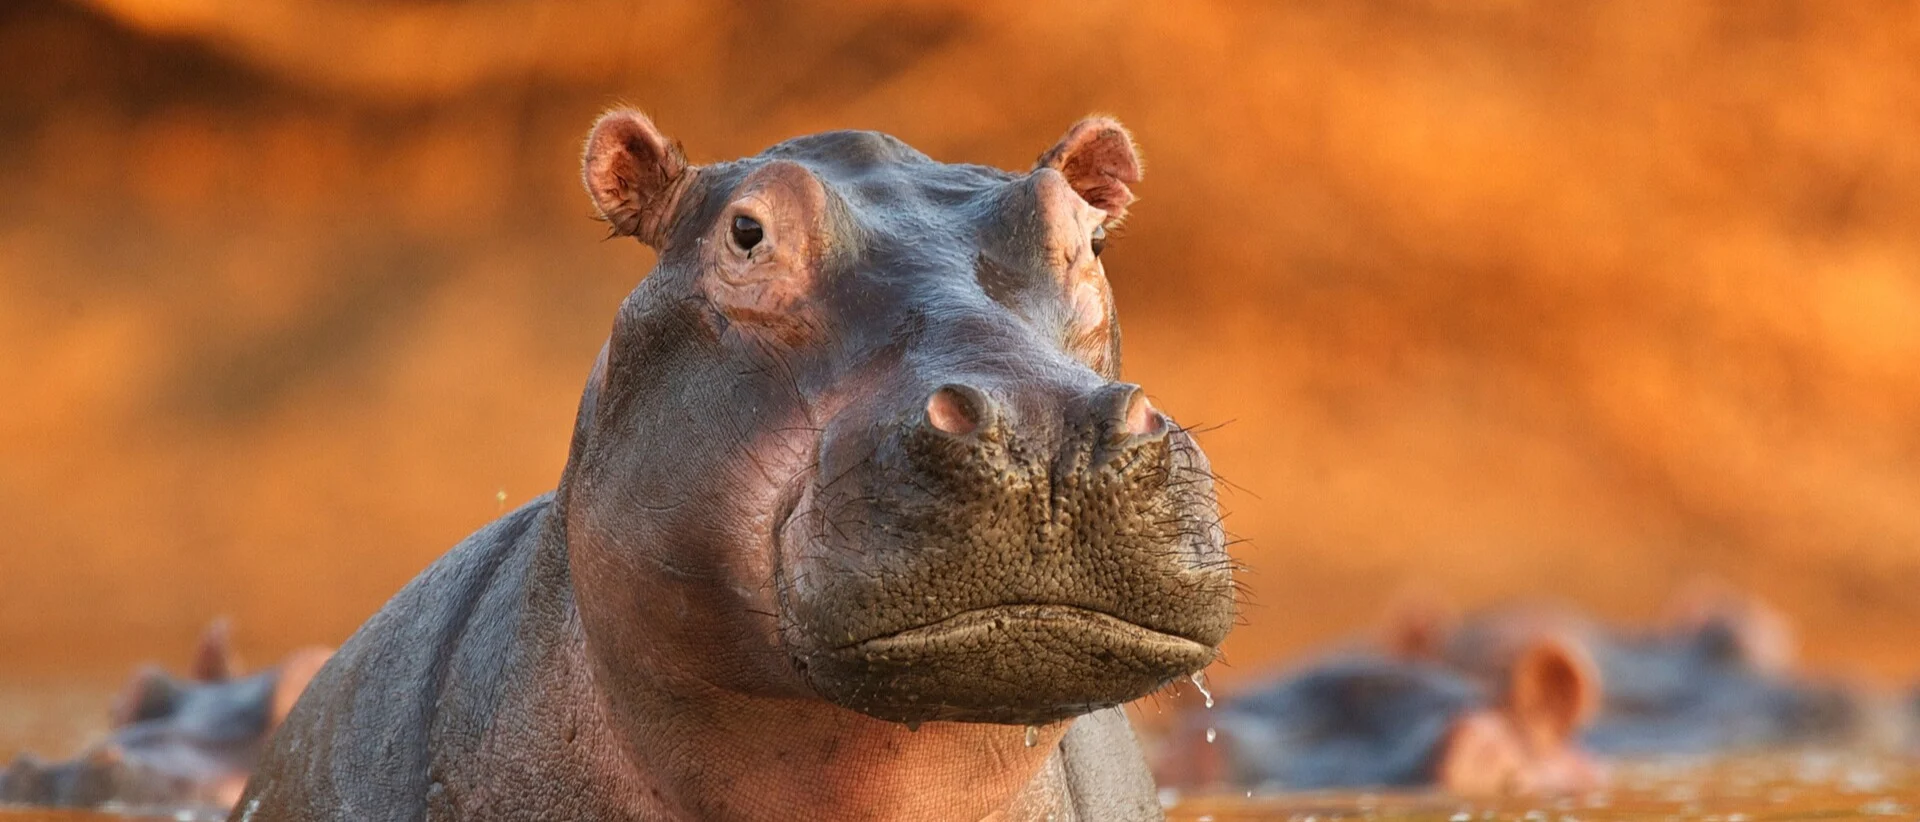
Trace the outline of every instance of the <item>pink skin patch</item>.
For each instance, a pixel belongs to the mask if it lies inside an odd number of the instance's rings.
[[[1129,402],[1124,421],[1126,431],[1130,434],[1138,436],[1146,436],[1159,433],[1165,429],[1165,417],[1154,409],[1144,393],[1135,392]]]
[[[942,387],[934,392],[928,400],[926,411],[929,423],[938,430],[951,435],[962,436],[973,433],[979,426],[977,409],[972,408],[972,403],[958,391],[950,387]]]

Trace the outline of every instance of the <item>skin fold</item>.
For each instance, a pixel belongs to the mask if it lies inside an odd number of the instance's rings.
[[[1119,707],[1211,663],[1233,620],[1234,590],[1209,465],[1192,438],[1120,376],[1119,327],[1101,256],[1141,174],[1131,136],[1110,118],[1082,120],[1025,173],[936,162],[885,134],[837,131],[793,139],[744,160],[695,166],[641,114],[616,110],[593,127],[582,164],[587,192],[614,232],[651,244],[660,260],[623,303],[583,395],[560,487],[471,535],[401,591],[340,650],[299,702],[234,812],[234,819],[1132,820],[1161,818],[1151,778]]]

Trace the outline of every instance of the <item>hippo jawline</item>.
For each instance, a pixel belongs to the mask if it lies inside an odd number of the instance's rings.
[[[806,665],[808,676],[822,695],[839,704],[877,718],[898,722],[957,721],[1009,724],[1047,724],[1138,699],[1211,663],[1218,652],[1212,645],[1145,627],[1105,613],[1063,604],[1012,604],[977,608],[927,624],[810,655]]]

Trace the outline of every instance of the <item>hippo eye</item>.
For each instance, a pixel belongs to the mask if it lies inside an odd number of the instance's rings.
[[[731,227],[731,236],[735,245],[743,251],[750,251],[760,243],[763,237],[763,228],[759,222],[745,215],[739,215],[733,219]]]
[[[1091,235],[1090,241],[1092,253],[1097,257],[1102,253],[1106,244],[1107,234],[1104,224],[1095,227]]]

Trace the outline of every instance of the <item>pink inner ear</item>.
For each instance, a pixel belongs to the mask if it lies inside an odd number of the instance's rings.
[[[1059,143],[1042,156],[1037,166],[1058,169],[1076,192],[1090,204],[1105,211],[1113,218],[1120,218],[1135,198],[1129,186],[1141,180],[1141,163],[1130,135],[1120,123],[1109,118],[1090,118],[1075,125]]]
[[[1556,637],[1543,639],[1523,653],[1515,665],[1508,698],[1518,719],[1540,743],[1562,744],[1590,719],[1597,706],[1599,685],[1592,663],[1583,649],[1571,641]]]
[[[655,246],[663,239],[661,232],[675,205],[679,186],[688,166],[677,144],[659,132],[645,116],[633,111],[613,111],[602,117],[589,134],[583,165],[584,182],[597,208],[617,234],[631,235]]]

